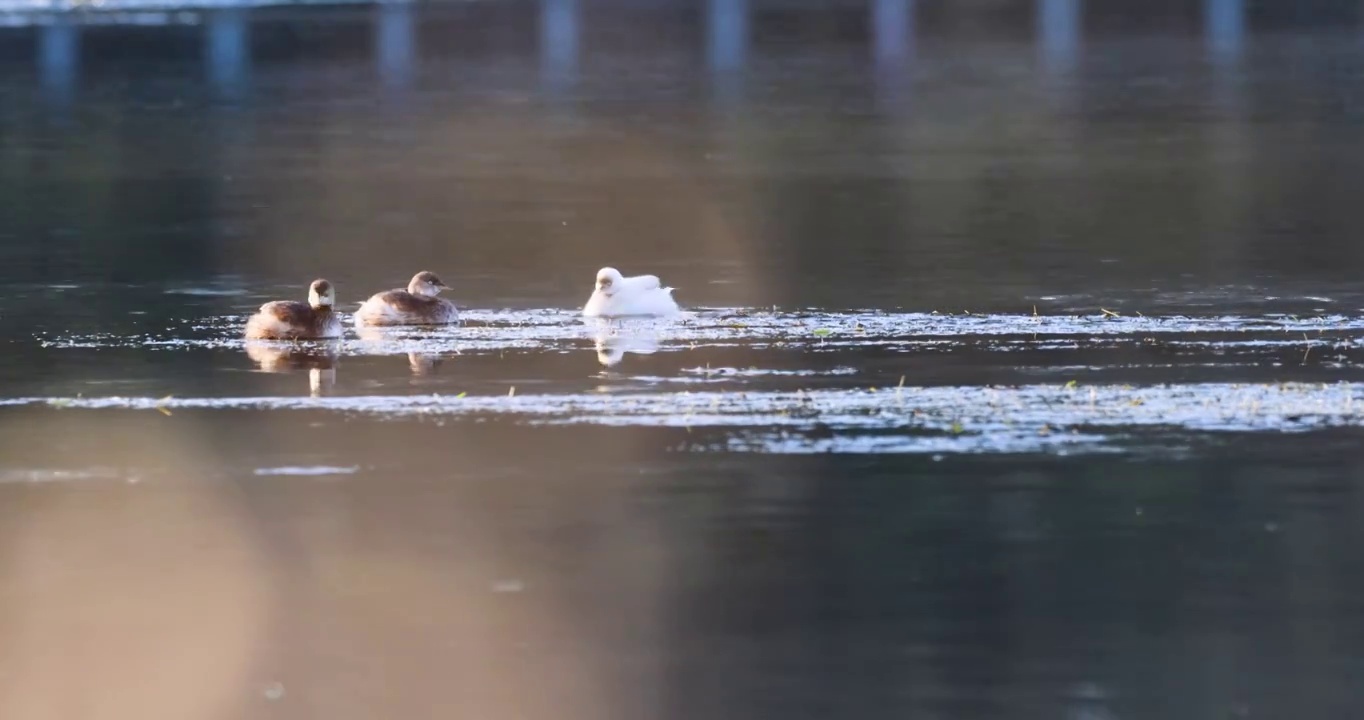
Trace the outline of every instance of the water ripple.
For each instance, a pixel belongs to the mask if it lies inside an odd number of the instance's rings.
[[[587,320],[568,310],[467,310],[462,325],[437,328],[348,329],[347,337],[335,343],[340,354],[359,355],[428,352],[475,353],[514,350],[563,350],[589,340],[605,347],[615,342],[643,342],[675,347],[714,346],[774,347],[798,346],[821,352],[863,346],[908,347],[952,346],[970,340],[979,346],[1002,351],[1014,349],[1071,349],[1116,343],[1163,343],[1182,347],[1223,346],[1258,347],[1349,342],[1334,334],[1364,331],[1364,318],[1339,315],[1304,317],[1285,315],[1247,316],[1122,316],[1102,313],[1085,316],[858,312],[760,311],[720,308],[685,313],[678,320]],[[246,342],[239,335],[245,316],[221,316],[182,323],[157,334],[121,335],[102,333],[37,337],[41,345],[51,348],[137,347],[164,350],[203,348],[242,348]]]
[[[304,410],[387,416],[485,419],[502,416],[531,425],[585,424],[624,427],[715,428],[730,430],[732,442],[780,453],[831,446],[873,451],[918,452],[1016,452],[1078,445],[1101,449],[1130,435],[1155,429],[1191,432],[1289,432],[1364,425],[1356,406],[1364,397],[1364,383],[1227,384],[1215,383],[1146,386],[1053,384],[1010,387],[909,387],[793,391],[483,395],[184,398],[118,397],[37,397],[0,400],[0,405],[45,405],[65,409],[108,410]],[[782,433],[813,433],[820,443],[779,441]],[[743,431],[761,428],[757,436]]]

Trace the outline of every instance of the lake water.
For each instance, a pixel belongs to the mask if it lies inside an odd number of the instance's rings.
[[[1364,554],[1360,553],[1364,460],[1363,243],[1364,18],[1357,3],[1146,2],[877,0],[831,3],[549,1],[121,12],[55,17],[0,12],[0,710],[2,718],[842,718],[1222,718],[1351,716],[1364,700]],[[335,343],[244,344],[244,319],[267,299],[302,299],[313,277],[332,279],[345,309],[424,268],[440,273],[465,316],[459,328],[355,333]],[[670,321],[585,322],[577,314],[601,265],[662,276],[688,312]]]

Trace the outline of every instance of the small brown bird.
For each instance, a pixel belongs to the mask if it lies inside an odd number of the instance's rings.
[[[355,314],[355,324],[360,325],[438,325],[458,322],[458,313],[455,305],[447,300],[437,297],[440,291],[450,288],[431,272],[422,270],[413,277],[406,289],[396,289],[377,293],[364,302]]]
[[[291,340],[333,338],[341,336],[343,331],[340,319],[334,311],[334,290],[330,282],[324,279],[317,279],[311,283],[307,303],[292,301],[274,301],[262,305],[257,313],[249,318],[246,327],[246,339]]]

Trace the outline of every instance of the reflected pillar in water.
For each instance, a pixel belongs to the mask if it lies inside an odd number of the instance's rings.
[[[1080,39],[1082,9],[1080,0],[1037,0],[1036,11],[1037,32],[1041,45],[1042,58],[1046,70],[1052,74],[1068,74],[1073,71],[1077,58]]]
[[[873,0],[871,11],[871,27],[873,42],[873,52],[878,66],[900,63],[907,59],[912,51],[914,12],[914,0]]]
[[[225,97],[236,97],[241,94],[246,84],[250,69],[249,9],[240,7],[218,10],[208,13],[206,27],[205,62],[210,82],[215,91]]]
[[[50,24],[42,27],[38,45],[38,63],[41,83],[47,100],[56,105],[67,105],[72,98],[80,71],[80,28],[63,18],[57,18]]]
[[[1244,0],[1204,0],[1204,32],[1210,55],[1215,62],[1235,61],[1241,53],[1243,45],[1245,29],[1244,10]]]
[[[742,68],[746,59],[749,37],[748,27],[749,21],[747,0],[709,0],[707,19],[707,56],[710,68],[715,71],[732,71]]]
[[[913,53],[915,0],[873,0],[870,13],[873,57],[875,62],[876,93],[878,98],[896,107],[901,106],[908,92],[909,79],[906,66]]]
[[[749,41],[749,13],[748,0],[708,0],[706,20],[707,54],[707,63],[712,74],[717,96],[727,100],[736,99],[741,90],[741,72],[746,63]]]
[[[1060,174],[1074,176],[1084,165],[1080,129],[1086,124],[1080,104],[1078,72],[1083,26],[1083,0],[1035,0],[1034,11],[1037,69],[1036,80],[1040,106],[1017,108],[1018,124],[1024,124],[1023,116],[1029,116],[1025,124],[1035,133],[1034,146],[1040,151],[1030,155],[1038,173],[1045,175]],[[1078,231],[1065,214],[1048,214],[1039,219],[1038,232],[1051,236],[1064,236]],[[1082,206],[1087,204],[1089,188],[1077,188],[1077,203]]]
[[[1204,0],[1204,35],[1208,56],[1213,72],[1213,101],[1219,111],[1240,115],[1240,65],[1243,53],[1245,29],[1245,19],[1244,0]]]
[[[394,89],[407,88],[411,83],[416,54],[413,10],[413,4],[406,0],[382,3],[378,8],[375,30],[375,58],[381,80],[386,87]]]
[[[709,146],[715,154],[716,166],[743,176],[769,162],[759,144],[752,142],[753,127],[743,113],[731,110],[742,101],[745,81],[744,73],[750,45],[750,0],[707,0],[705,12],[705,54],[708,77]],[[699,238],[706,248],[705,257],[738,257],[737,267],[745,269],[738,280],[754,292],[754,297],[765,297],[762,280],[747,269],[752,267],[748,240],[755,232],[751,215],[763,206],[760,193],[747,183],[727,186],[722,191],[703,183],[697,185],[688,201],[696,204],[696,211],[702,223]],[[609,352],[598,359],[604,364],[614,356]]]
[[[540,51],[542,80],[547,88],[556,95],[570,88],[576,80],[579,50],[579,0],[540,0]]]
[[[1078,84],[1074,76],[1078,62],[1082,28],[1082,0],[1036,0],[1036,35],[1040,57],[1040,85],[1052,113],[1063,118],[1071,117],[1076,113],[1075,103]]]
[[[1245,30],[1245,0],[1204,0],[1204,38],[1210,69],[1210,91],[1206,100],[1215,119],[1202,124],[1209,160],[1202,166],[1210,172],[1209,182],[1205,185],[1207,196],[1200,206],[1203,211],[1204,237],[1217,239],[1206,243],[1205,253],[1213,263],[1235,263],[1244,219],[1246,215],[1247,186],[1252,180],[1256,168],[1248,162],[1255,152],[1244,122],[1245,102],[1241,72]]]

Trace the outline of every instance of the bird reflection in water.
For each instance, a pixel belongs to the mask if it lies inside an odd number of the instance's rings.
[[[310,395],[318,396],[334,387],[340,347],[340,342],[310,343],[283,343],[267,341],[247,341],[245,348],[248,356],[259,365],[261,371],[271,373],[288,373],[306,369],[309,375]]]
[[[435,354],[423,354],[408,352],[409,367],[413,376],[420,377],[433,375],[442,363],[444,359],[441,355]]]
[[[627,353],[640,354],[652,354],[658,350],[659,342],[657,338],[651,335],[602,330],[595,335],[595,348],[599,362],[607,368],[612,368],[621,363]]]
[[[390,344],[406,340],[405,334],[411,332],[410,329],[397,329],[360,325],[356,329],[357,336],[377,354],[390,354],[392,348]],[[438,353],[407,352],[410,372],[414,378],[428,377],[435,374],[445,359],[443,355]],[[390,352],[384,352],[384,345],[389,345]]]

